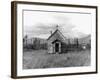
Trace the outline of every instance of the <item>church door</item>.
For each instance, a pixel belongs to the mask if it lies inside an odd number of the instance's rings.
[[[55,52],[59,52],[59,43],[55,43]]]

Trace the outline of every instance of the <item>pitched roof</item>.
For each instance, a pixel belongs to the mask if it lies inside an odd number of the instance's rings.
[[[62,33],[57,29],[58,30],[54,30],[56,31],[50,35],[47,40],[49,40],[52,36],[58,32],[62,37],[64,41],[66,39]]]

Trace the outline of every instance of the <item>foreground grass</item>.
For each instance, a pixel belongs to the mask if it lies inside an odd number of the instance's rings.
[[[88,50],[77,52],[72,52],[66,53],[62,54],[64,53],[60,54],[48,54],[45,50],[41,50],[35,51],[31,50],[29,51],[24,51],[23,56],[23,68],[26,69],[42,68],[51,68],[64,67],[68,67],[83,66],[89,66],[90,64],[90,58],[91,58],[90,54],[90,50]]]

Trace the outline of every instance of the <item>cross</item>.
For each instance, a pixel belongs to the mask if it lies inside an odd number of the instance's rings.
[[[57,24],[56,28],[57,30],[59,26]]]

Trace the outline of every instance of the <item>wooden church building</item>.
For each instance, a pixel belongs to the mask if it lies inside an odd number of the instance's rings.
[[[62,53],[67,52],[67,47],[68,41],[66,41],[66,39],[63,34],[62,34],[58,28],[49,36],[48,40],[47,38],[48,46],[48,53]],[[58,26],[57,25],[57,27],[58,27]]]

